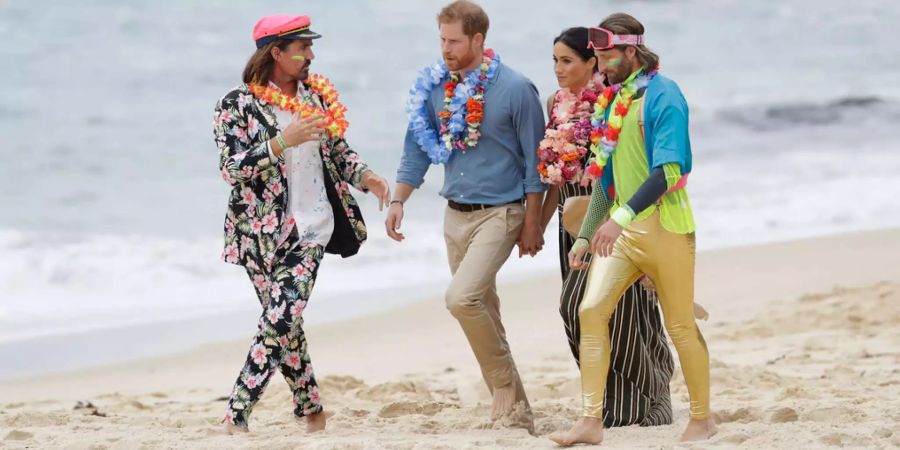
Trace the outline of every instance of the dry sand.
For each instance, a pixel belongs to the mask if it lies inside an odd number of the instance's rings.
[[[554,273],[517,284],[501,284],[504,318],[513,351],[534,409],[537,436],[489,422],[489,397],[461,331],[443,306],[440,292],[424,292],[422,302],[363,318],[308,328],[308,339],[326,407],[336,413],[325,432],[309,436],[291,415],[290,395],[280,375],[276,376],[251,419],[251,434],[234,437],[215,435],[227,395],[246,352],[249,339],[201,347],[184,354],[94,369],[5,382],[0,387],[0,448],[138,449],[143,448],[309,448],[313,449],[514,448],[555,448],[545,435],[570,425],[577,418],[580,406],[578,373],[567,347],[557,309],[559,277]],[[900,230],[888,230],[701,253],[698,258],[697,299],[713,316],[700,324],[710,348],[713,408],[721,430],[711,441],[685,446],[693,448],[898,448],[900,439]],[[607,430],[604,448],[672,448],[687,418],[687,393],[678,368],[672,384],[676,424],[650,428],[630,427]]]

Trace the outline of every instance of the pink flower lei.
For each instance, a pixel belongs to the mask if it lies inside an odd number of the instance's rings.
[[[553,107],[550,113],[551,119],[544,136],[538,147],[539,164],[538,168],[542,182],[555,185],[561,185],[567,183],[577,183],[581,178],[585,169],[582,161],[588,150],[592,128],[591,121],[591,114],[599,92],[604,86],[603,74],[595,73],[585,88],[576,94],[565,87],[557,91]]]

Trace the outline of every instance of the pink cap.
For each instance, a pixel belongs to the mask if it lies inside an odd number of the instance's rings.
[[[311,21],[308,16],[296,16],[284,14],[276,14],[261,18],[254,27],[252,37],[258,48],[262,47],[268,43],[278,39],[292,39],[296,40],[307,39],[316,39],[322,36],[310,30]]]

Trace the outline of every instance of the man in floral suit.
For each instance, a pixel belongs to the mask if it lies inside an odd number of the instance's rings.
[[[306,417],[308,431],[323,430],[326,423],[302,328],[302,313],[310,295],[324,252],[352,257],[366,239],[366,228],[356,201],[350,194],[348,185],[378,196],[380,209],[390,197],[387,181],[371,172],[342,137],[347,125],[335,88],[324,77],[309,74],[313,41],[321,36],[310,30],[310,18],[303,16],[275,15],[262,18],[252,31],[257,50],[249,60],[243,74],[243,83],[225,95],[215,107],[214,132],[220,155],[219,167],[225,181],[232,186],[225,222],[224,261],[245,267],[264,310],[246,362],[238,377],[226,408],[225,432],[247,431],[249,416],[270,378],[279,368],[293,392],[294,414],[299,418]]]

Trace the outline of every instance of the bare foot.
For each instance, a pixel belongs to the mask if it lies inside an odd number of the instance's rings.
[[[691,419],[681,437],[681,442],[696,441],[705,440],[711,437],[717,433],[717,427],[711,416],[710,418],[697,420]]]
[[[224,434],[229,435],[233,435],[237,434],[246,433],[249,431],[248,428],[239,426],[229,422],[225,422],[223,427],[221,430]]]
[[[324,411],[319,413],[306,416],[306,428],[307,432],[312,433],[324,430],[326,426],[327,419],[333,417],[335,413],[330,411]]]
[[[495,388],[493,392],[493,402],[491,420],[497,420],[507,414],[511,411],[515,402],[515,385],[511,383],[507,386],[500,388]]]
[[[602,419],[590,417],[582,417],[568,432],[558,432],[550,435],[551,440],[562,446],[570,446],[581,443],[590,444],[598,444],[602,442],[604,429]]]

